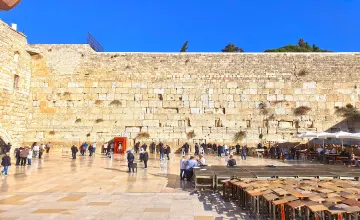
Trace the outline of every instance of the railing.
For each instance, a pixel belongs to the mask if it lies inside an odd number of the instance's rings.
[[[89,44],[92,49],[97,52],[104,52],[104,49],[100,43],[89,33],[88,32],[87,40],[87,44]]]

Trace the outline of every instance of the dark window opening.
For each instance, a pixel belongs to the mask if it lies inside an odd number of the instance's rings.
[[[19,86],[19,75],[14,75],[14,88],[18,88]]]

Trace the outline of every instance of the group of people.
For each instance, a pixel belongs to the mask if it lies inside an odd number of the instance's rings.
[[[15,150],[16,166],[25,166],[27,161],[27,165],[31,165],[32,159],[33,158],[37,158],[37,156],[40,160],[42,157],[44,152],[48,153],[50,152],[51,144],[49,141],[46,145],[43,143],[39,145],[37,142],[35,142],[30,146],[32,147],[27,146],[16,149]]]
[[[160,160],[164,160],[165,159],[165,155],[167,156],[167,160],[170,160],[171,147],[168,145],[161,142],[160,142],[157,144],[154,143],[156,142],[152,142],[149,147],[150,149],[150,153],[159,153],[160,155]],[[143,143],[141,146],[140,142],[137,142],[134,147],[135,151],[135,153],[139,153],[140,155],[140,161],[141,159],[141,155],[144,153],[142,152],[147,152],[147,147],[148,147],[146,143]]]
[[[230,147],[226,144],[221,145],[208,143],[208,144],[203,143],[200,145],[196,142],[194,148],[195,150],[194,155],[198,155],[211,154],[211,153],[216,155],[219,157],[227,156],[236,154],[241,156],[241,158],[245,161],[248,154],[248,150],[247,145],[242,146],[239,144],[234,145],[236,146],[230,146]],[[181,148],[181,153],[184,155],[188,154],[191,148],[189,144],[185,143]]]
[[[49,141],[46,145],[42,143],[42,144],[38,145],[38,144],[39,143],[35,142],[30,146],[26,146],[18,148],[15,149],[14,152],[16,160],[16,166],[24,166],[28,165],[29,167],[32,163],[32,158],[37,158],[41,159],[44,152],[49,153],[50,151],[51,144]],[[11,165],[11,160],[10,153],[11,145],[9,142],[5,147],[5,156],[2,157],[2,160],[1,165],[4,167],[0,174],[6,176],[8,175],[8,170]]]
[[[89,145],[87,142],[83,142],[78,148],[76,145],[74,145],[71,147],[72,157],[74,159],[76,159],[76,156],[79,151],[82,156],[85,156],[87,150],[89,153],[89,155],[90,157],[94,155],[96,151],[96,146],[97,146],[96,142],[93,142],[93,143]]]

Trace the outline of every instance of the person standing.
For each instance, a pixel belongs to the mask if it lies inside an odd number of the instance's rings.
[[[103,152],[101,152],[106,154],[108,152],[107,148],[108,150],[108,143],[106,142],[103,147]]]
[[[140,147],[140,142],[137,142],[135,145],[135,152],[136,154],[139,153]]]
[[[78,151],[78,149],[74,144],[71,148],[72,154],[72,158],[75,159],[76,159],[76,155]]]
[[[147,164],[149,157],[148,153],[149,152],[145,151],[144,150],[142,158],[144,163],[144,169],[147,169]]]
[[[281,150],[278,144],[275,149],[276,151],[277,159],[280,159],[281,157]]]
[[[145,142],[141,147],[141,149],[142,147],[144,151],[147,151],[147,146]]]
[[[30,165],[32,164],[33,151],[30,147],[28,150],[27,162],[29,166]]]
[[[97,145],[96,142],[93,142],[92,147],[93,145],[93,154],[95,154]]]
[[[21,152],[23,149],[21,146],[18,150],[17,148],[15,155],[16,159],[16,166],[19,166],[21,161],[21,155],[20,157]]]
[[[140,150],[139,155],[139,159],[141,163],[143,160],[143,153],[145,152],[143,147],[141,147]]]
[[[33,152],[35,159],[39,154],[40,149],[39,145],[36,144],[36,141],[35,144],[33,147]]]
[[[5,155],[7,152],[10,152],[12,144],[11,146],[10,142],[8,142],[7,146],[6,144],[4,149],[5,153],[4,151]]]
[[[90,145],[88,149],[89,153],[90,158],[93,154],[93,150],[94,151],[93,145]]]
[[[26,164],[26,161],[29,153],[29,149],[30,148],[26,147],[21,151],[20,155],[21,159],[20,165],[23,166],[27,165]]]
[[[108,151],[112,151],[110,152],[114,153],[114,142],[111,142],[110,147],[110,149],[108,146]]]
[[[236,154],[239,155],[240,155],[240,147],[241,147],[239,143],[237,143],[236,146]]]
[[[131,169],[133,173],[134,172],[134,168],[133,163],[135,159],[134,154],[133,155],[134,150],[133,149],[129,151],[127,155],[128,167],[129,171],[127,172],[131,172]]]
[[[218,145],[217,147],[218,157],[221,157],[221,154],[222,146]]]
[[[43,143],[40,147],[39,152],[39,159],[41,159],[44,151],[45,151],[44,146],[44,145]]]
[[[51,144],[52,143],[48,142],[45,147],[46,147],[46,153],[49,153],[51,145]]]
[[[159,148],[160,154],[160,160],[163,160],[164,158],[165,149],[163,145],[163,143],[158,144],[161,146],[159,146],[160,150]]]
[[[195,143],[195,155],[199,155],[199,147],[198,143]]]
[[[186,161],[186,157],[184,156],[182,156],[182,159],[180,161],[180,178],[182,181],[185,177],[185,172],[186,164],[185,166]]]
[[[248,149],[246,145],[244,146],[243,147],[241,151],[243,152],[241,152],[241,156],[242,160],[246,160],[246,157],[248,153]]]
[[[296,150],[296,149],[293,145],[290,150],[291,156],[293,160],[295,160]]]
[[[188,143],[185,143],[184,147],[185,145],[185,154],[188,154],[189,152],[190,147]]]
[[[2,171],[1,170],[1,174],[7,176],[8,174],[8,169],[10,165],[11,167],[11,159],[9,155],[10,155],[10,152],[6,152],[6,154],[2,159],[1,165],[4,167]]]
[[[171,153],[171,149],[169,145],[166,145],[166,151],[167,159],[170,160],[169,154]]]
[[[225,156],[228,156],[229,151],[227,150],[229,149],[227,145],[225,143],[224,146],[224,152]]]
[[[154,142],[152,142],[150,146],[150,150],[153,155],[155,152],[155,146],[156,146]]]
[[[186,167],[185,174],[187,181],[190,181],[192,179],[193,173],[193,168],[196,167],[197,163],[197,162],[194,157],[195,156],[190,156],[190,161],[189,159],[186,163]]]

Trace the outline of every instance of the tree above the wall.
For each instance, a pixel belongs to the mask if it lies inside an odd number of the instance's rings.
[[[186,41],[183,45],[180,51],[181,52],[187,52],[188,46],[188,41]]]
[[[245,51],[241,48],[235,45],[236,44],[229,43],[225,48],[220,51],[225,52],[243,52]]]
[[[297,45],[290,44],[279,48],[265,50],[265,52],[332,52],[332,51],[321,49],[316,45],[314,43],[311,47],[310,45],[307,41],[306,43],[303,38],[300,38]]]

